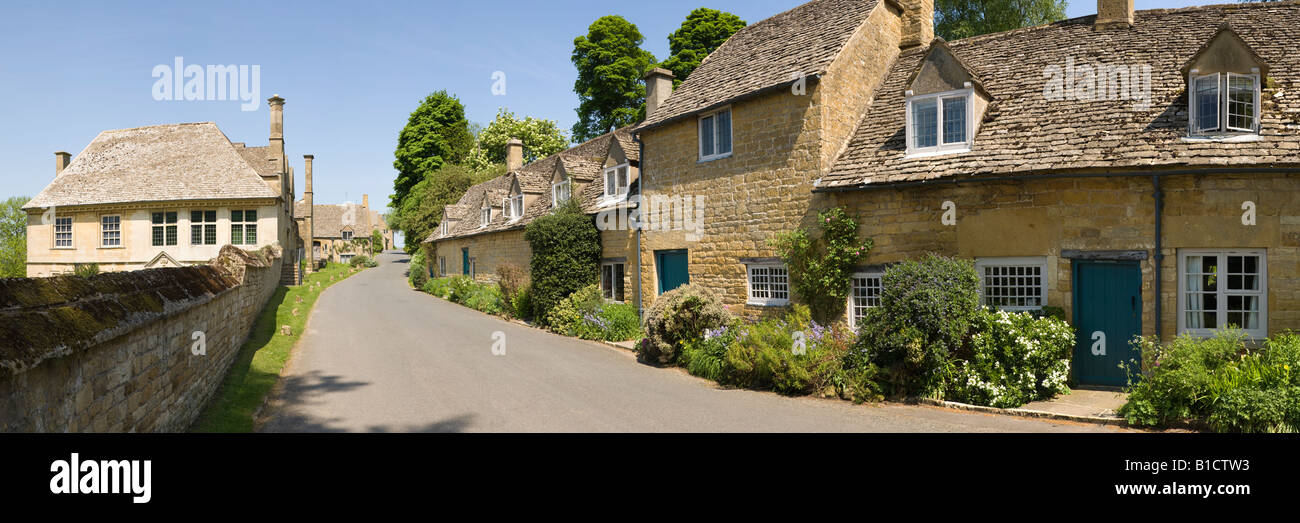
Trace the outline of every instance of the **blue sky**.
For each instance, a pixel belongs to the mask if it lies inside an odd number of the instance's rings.
[[[797,5],[799,0],[663,0],[631,2],[561,0],[529,1],[222,2],[222,10],[201,2],[32,2],[5,0],[0,13],[0,196],[36,195],[53,176],[53,151],[79,152],[102,130],[176,122],[215,121],[232,141],[264,146],[269,129],[265,99],[277,93],[285,98],[286,146],[302,187],[302,154],[315,154],[315,198],[322,203],[357,201],[369,193],[373,207],[386,205],[395,173],[391,167],[397,134],[422,97],[442,88],[463,100],[471,121],[487,124],[502,105],[519,114],[551,119],[567,130],[575,120],[576,97],[571,88],[576,74],[569,59],[573,41],[596,17],[618,13],[636,24],[647,37],[645,47],[659,59],[667,58],[667,37],[693,8],[704,6],[732,12],[752,23]],[[255,112],[242,112],[238,101],[154,101],[154,66],[171,64],[178,55],[188,64],[261,66],[261,102]],[[1182,0],[1138,0],[1138,9],[1187,6],[1205,2]],[[1092,15],[1096,1],[1071,1],[1068,16]],[[507,73],[506,96],[492,95],[493,71]]]

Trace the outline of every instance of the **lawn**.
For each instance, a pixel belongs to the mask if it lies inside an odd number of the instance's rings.
[[[248,340],[244,343],[221,388],[191,428],[191,432],[241,433],[252,432],[254,425],[254,416],[277,381],[282,370],[302,332],[316,300],[325,289],[353,274],[349,266],[342,264],[331,264],[323,270],[306,276],[304,285],[278,288],[259,315]],[[292,336],[285,336],[280,333],[282,325],[291,325]],[[315,282],[320,282],[320,288],[315,287]],[[292,314],[297,307],[298,315]]]

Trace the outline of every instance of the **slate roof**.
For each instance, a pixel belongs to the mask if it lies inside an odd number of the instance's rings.
[[[1137,11],[1132,29],[1093,31],[1094,16],[1071,19],[1049,25],[975,37],[947,43],[954,55],[982,80],[993,101],[977,132],[970,152],[905,159],[905,92],[908,80],[926,54],[926,48],[903,51],[877,92],[854,137],[818,187],[827,188],[924,181],[941,178],[967,179],[993,175],[1015,175],[1058,170],[1300,164],[1300,73],[1300,2],[1219,5],[1177,9]],[[1226,22],[1270,66],[1269,81],[1263,86],[1260,136],[1258,141],[1239,143],[1187,140],[1187,79],[1180,70]],[[1047,66],[1065,67],[1067,57],[1077,64],[1150,64],[1152,101],[1149,111],[1135,110],[1132,101],[1048,101],[1043,93]]]
[[[637,132],[711,108],[727,104],[746,95],[792,83],[794,73],[801,73],[808,78],[823,75],[845,44],[876,6],[879,0],[814,0],[741,29],[704,59],[698,68],[670,94],[666,101],[637,128]]]
[[[48,185],[23,208],[28,209],[58,206],[162,201],[262,198],[277,198],[276,194],[213,122],[202,122],[151,126],[102,132]]]
[[[577,196],[584,211],[594,214],[598,209],[598,201],[603,194],[603,166],[613,140],[630,141],[630,128],[621,128],[578,145],[572,148],[535,161],[517,170],[470,187],[456,204],[447,206],[444,213],[458,220],[444,237],[439,227],[423,241],[428,243],[443,239],[448,239],[523,228],[534,219],[551,211],[551,180],[558,163],[564,166],[565,172],[585,185]],[[525,208],[523,218],[516,220],[506,220],[501,208],[502,201],[510,189],[512,175],[518,176],[524,193],[537,195],[535,200]],[[491,223],[485,227],[480,226],[481,203],[485,193],[490,195],[493,208]]]
[[[317,238],[342,238],[344,229],[348,224],[344,223],[347,216],[350,223],[350,230],[355,237],[368,237],[372,230],[373,212],[367,212],[365,208],[358,204],[346,203],[344,204],[320,204],[314,205],[312,234]],[[307,217],[307,209],[304,201],[296,201],[295,206],[295,217]]]
[[[274,176],[280,174],[280,168],[277,155],[273,153],[269,146],[253,147],[248,147],[240,142],[233,145],[240,154],[260,175],[267,176]]]

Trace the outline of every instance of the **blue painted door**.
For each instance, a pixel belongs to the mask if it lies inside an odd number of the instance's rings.
[[[469,252],[468,248],[462,248],[463,271],[462,274],[466,276],[470,276],[470,261]]]
[[[1141,270],[1136,262],[1077,261],[1073,264],[1074,314],[1077,337],[1074,358],[1074,374],[1080,384],[1118,386],[1126,385],[1127,373],[1119,365],[1127,363],[1136,371],[1140,361],[1139,352],[1130,345],[1133,338],[1141,333],[1142,300],[1141,295]]]
[[[664,251],[656,251],[655,257],[660,294],[672,290],[689,283],[688,256],[686,250],[668,250]]]

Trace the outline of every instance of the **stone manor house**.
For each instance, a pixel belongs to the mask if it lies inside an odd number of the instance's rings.
[[[817,212],[838,205],[855,217],[876,246],[854,276],[846,319],[851,325],[878,302],[885,267],[929,252],[975,259],[986,305],[1016,311],[1061,308],[1080,335],[1073,368],[1081,384],[1123,384],[1119,363],[1135,356],[1127,342],[1135,335],[1205,335],[1232,324],[1257,338],[1300,327],[1300,101],[1300,1],[1136,11],[1133,0],[1098,0],[1098,15],[945,43],[933,35],[933,0],[815,0],[742,29],[711,54],[675,91],[665,70],[648,74],[647,119],[476,186],[448,211],[440,230],[428,238],[434,272],[492,279],[499,263],[529,264],[521,227],[557,199],[576,197],[594,214],[608,199],[704,198],[702,229],[606,230],[602,283],[608,297],[648,307],[657,295],[689,281],[718,290],[728,305],[751,317],[771,314],[793,300],[787,270],[768,241],[799,226],[815,231]]]

